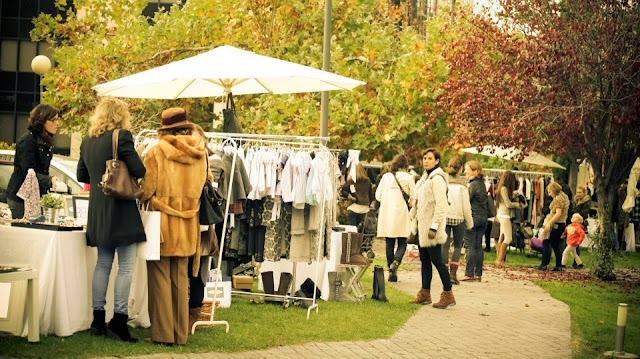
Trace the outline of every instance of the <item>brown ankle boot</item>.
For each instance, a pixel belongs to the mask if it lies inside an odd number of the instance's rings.
[[[452,291],[443,291],[440,298],[439,302],[433,304],[433,307],[436,308],[440,309],[444,309],[450,306],[454,306],[456,303]]]
[[[415,299],[414,299],[408,302],[414,304],[420,304],[422,305],[431,304],[432,302],[430,294],[430,290],[422,288],[421,288],[417,295]]]

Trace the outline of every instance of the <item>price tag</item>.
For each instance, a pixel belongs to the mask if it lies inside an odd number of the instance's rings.
[[[217,189],[219,186],[217,182],[212,182],[212,186]]]
[[[356,191],[355,185],[351,184],[353,185],[350,185],[350,189],[351,193],[355,193]]]

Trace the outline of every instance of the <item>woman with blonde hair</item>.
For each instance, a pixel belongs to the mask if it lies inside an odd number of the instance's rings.
[[[144,178],[146,170],[134,147],[134,141],[130,129],[128,105],[121,100],[111,97],[103,97],[97,106],[90,120],[89,136],[84,138],[80,148],[80,158],[78,162],[77,177],[79,181],[90,184],[89,206],[86,236],[88,245],[97,248],[98,256],[92,283],[93,320],[91,330],[93,335],[104,335],[127,342],[137,342],[130,335],[127,324],[128,314],[128,300],[133,272],[136,259],[136,243],[145,241],[146,237],[135,200],[121,200],[105,195],[99,185],[106,168],[106,161],[112,159],[112,137],[114,130],[119,130],[117,153],[118,159],[126,164],[131,175],[136,178]],[[108,325],[105,324],[105,316],[106,292],[113,261],[116,251],[118,255],[118,273],[116,277],[114,289],[114,315]]]
[[[507,170],[503,174],[498,184],[496,193],[497,207],[496,214],[500,227],[500,234],[498,243],[496,246],[497,252],[496,265],[503,266],[505,265],[504,259],[506,255],[506,251],[513,238],[512,232],[511,209],[524,208],[526,204],[512,201],[515,192],[517,188],[517,180],[513,172]]]
[[[469,197],[473,221],[473,227],[465,232],[465,245],[467,253],[467,264],[465,272],[465,277],[461,281],[481,281],[484,257],[484,253],[482,249],[482,238],[485,233],[488,222],[488,201],[490,200],[484,183],[484,173],[481,164],[473,160],[465,163],[465,174],[467,175],[469,186]]]
[[[561,237],[565,229],[570,203],[568,196],[562,191],[562,187],[556,182],[551,182],[547,187],[547,192],[553,199],[549,207],[551,212],[545,217],[543,229],[544,233],[548,233],[548,239],[543,240],[543,248],[542,263],[536,268],[542,270],[546,270],[551,258],[552,248],[555,256],[556,265],[553,271],[561,271],[562,251],[560,247],[562,242]]]
[[[473,228],[473,221],[469,196],[469,189],[467,186],[467,178],[458,175],[463,171],[463,163],[461,157],[455,156],[449,162],[446,171],[449,176],[447,195],[448,199],[448,204],[446,218],[446,228],[447,240],[442,249],[442,257],[445,265],[449,266],[451,281],[454,284],[459,284],[457,277],[457,272],[465,231]],[[449,263],[449,252],[452,242],[454,250]]]
[[[353,203],[347,208],[347,224],[358,227],[364,221],[365,215],[369,212],[371,202],[375,199],[372,185],[364,167],[360,162],[356,166],[356,177],[354,180],[350,173],[345,184],[341,188],[342,196],[351,199]]]

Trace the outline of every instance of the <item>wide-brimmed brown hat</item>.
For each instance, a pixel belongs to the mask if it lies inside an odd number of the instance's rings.
[[[193,122],[188,121],[186,112],[183,108],[177,107],[164,110],[161,115],[161,119],[162,125],[159,130],[168,129],[193,128]]]

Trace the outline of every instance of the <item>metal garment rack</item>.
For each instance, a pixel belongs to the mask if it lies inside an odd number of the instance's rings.
[[[553,173],[547,172],[534,172],[530,171],[508,170],[514,173],[514,175],[521,177],[525,177],[531,179],[535,179],[541,177],[545,177],[554,178]],[[483,170],[486,176],[493,177],[500,177],[504,172],[509,171],[506,169],[498,169],[488,168]]]
[[[323,142],[329,141],[329,137],[316,137],[281,135],[240,134],[231,133],[206,133],[207,137],[214,138],[220,136],[234,140],[239,146],[243,144],[270,145],[295,146],[301,149],[310,150],[316,150],[320,152],[326,153],[328,159],[331,154]],[[318,252],[316,258],[316,269],[313,294],[311,298],[282,295],[236,291],[230,293],[239,296],[269,298],[279,299],[283,301],[294,300],[304,300],[313,302],[307,310],[307,320],[309,320],[311,311],[315,309],[317,314],[319,309],[318,304],[315,297],[315,293],[318,286],[319,263],[321,259],[322,248],[321,244],[325,234],[318,235]],[[322,199],[322,204],[320,226],[320,231],[324,233],[325,221],[325,212],[326,200]],[[293,262],[292,284],[295,288],[295,283],[297,262]],[[221,263],[224,241],[220,247],[220,256],[219,263]],[[229,201],[227,201],[227,210],[229,205]],[[235,167],[235,156],[234,161],[233,167]],[[230,195],[231,187],[231,182],[229,192]],[[232,182],[233,176],[230,181]]]

